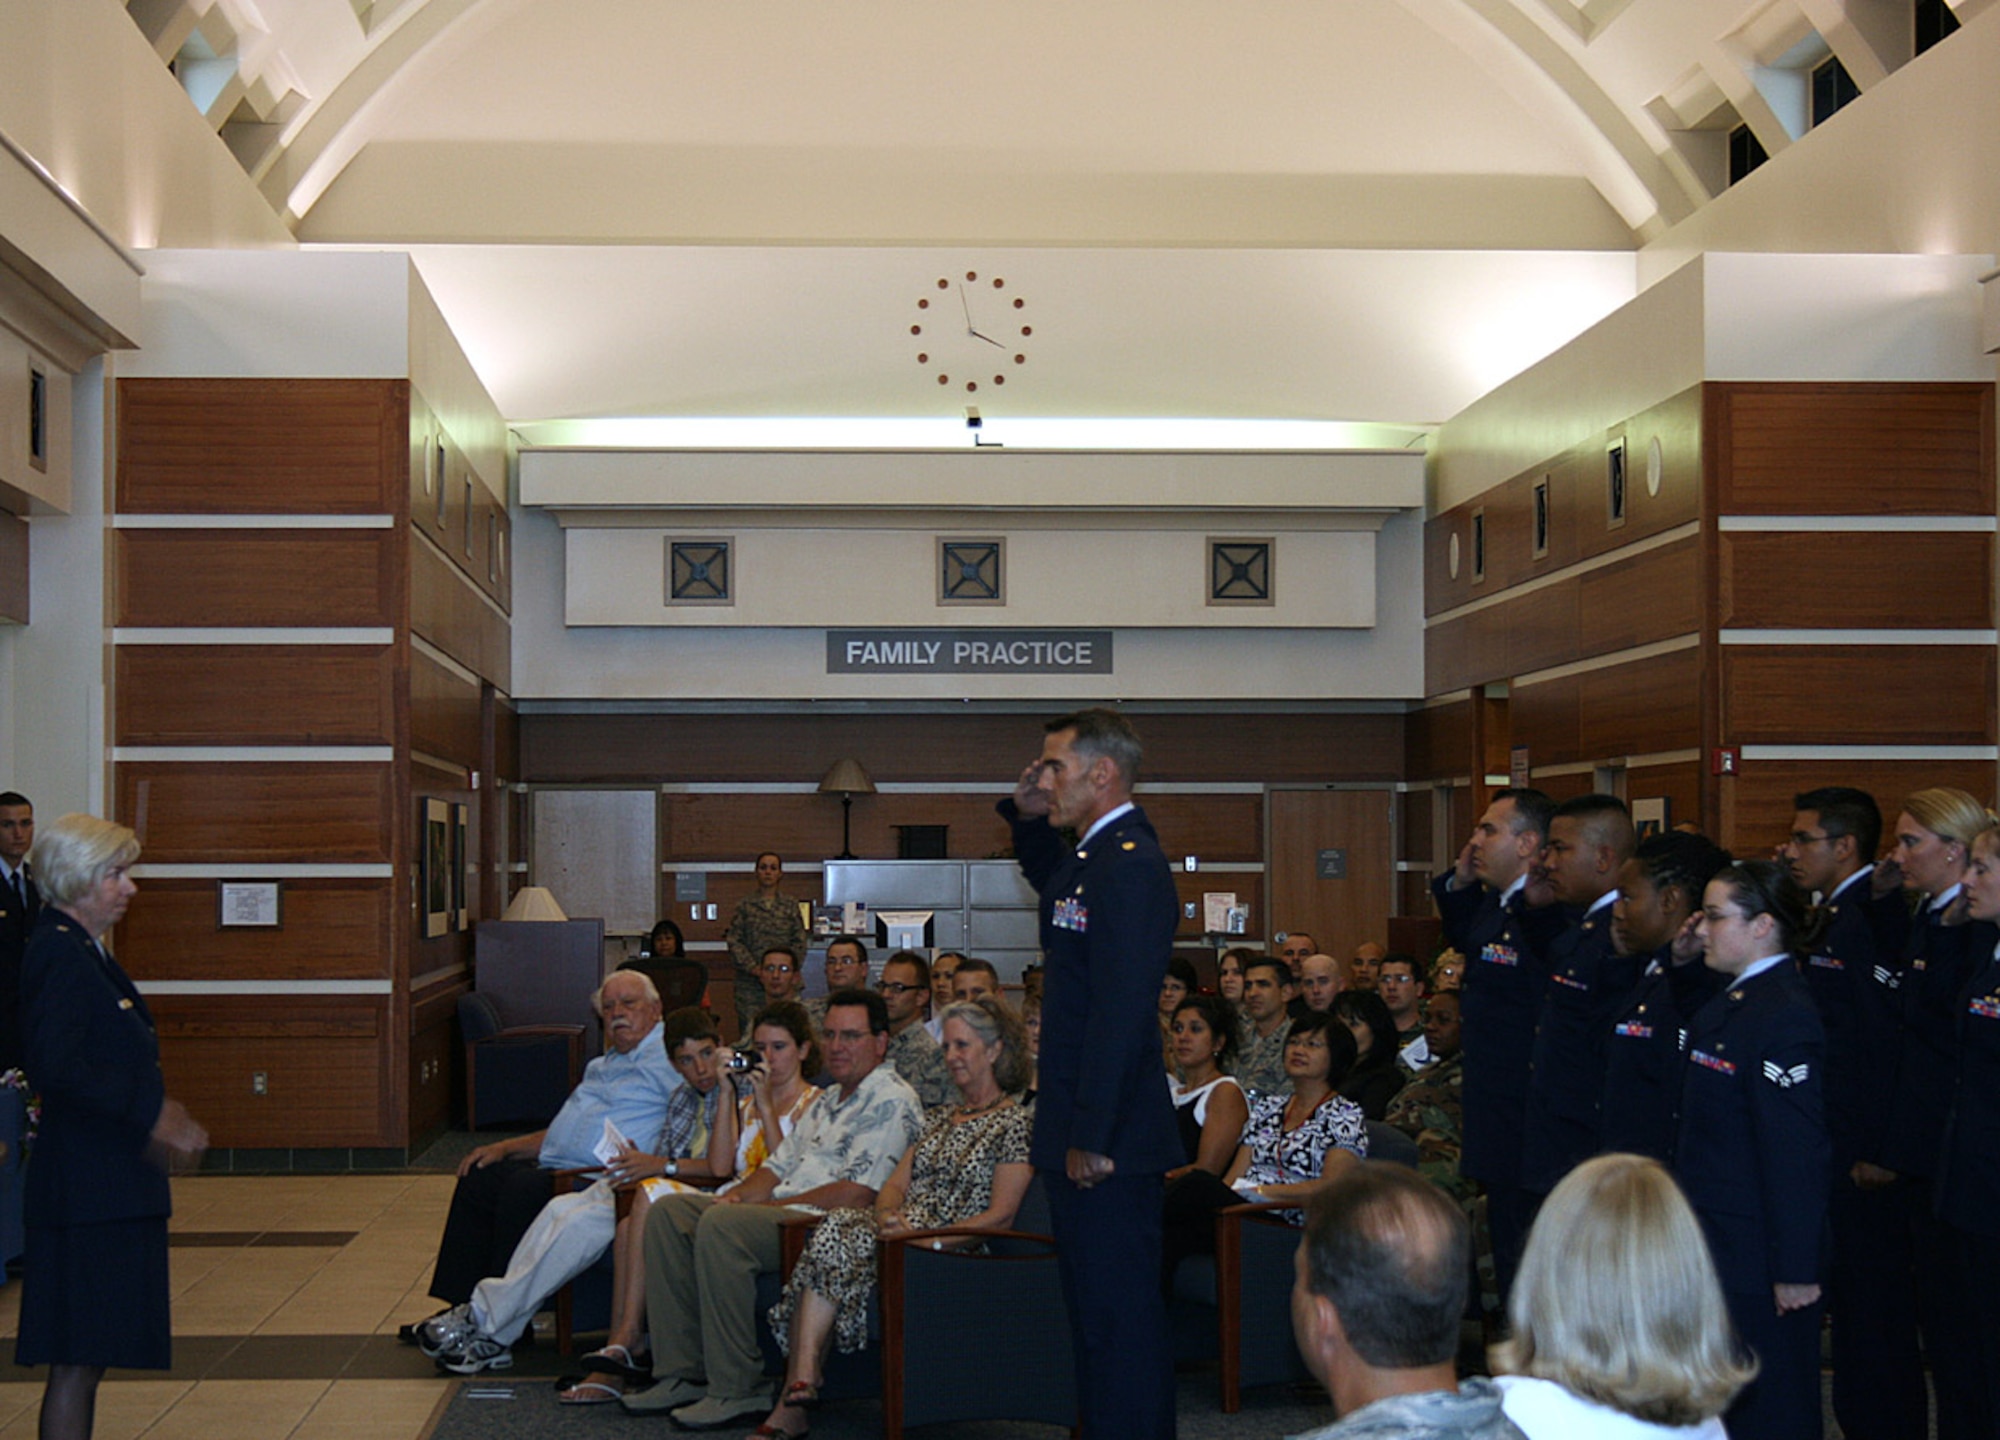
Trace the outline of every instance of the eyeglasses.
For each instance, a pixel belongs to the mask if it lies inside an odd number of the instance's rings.
[[[788,974],[795,973],[795,967],[788,963],[778,963],[766,962],[762,968],[766,973],[779,974]]]
[[[883,980],[878,986],[878,990],[885,995],[899,995],[921,990],[926,990],[930,987]]]

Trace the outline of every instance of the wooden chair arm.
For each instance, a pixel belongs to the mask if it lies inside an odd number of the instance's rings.
[[[1000,1239],[1024,1241],[1054,1247],[1053,1236],[1033,1232],[1002,1228],[998,1229],[964,1226],[950,1226],[906,1232],[888,1237],[881,1237],[879,1242],[884,1253],[912,1246],[923,1249],[943,1250],[942,1242],[949,1239],[970,1238],[984,1241]]]
[[[552,1024],[508,1026],[485,1039],[490,1040],[520,1037],[552,1036],[581,1038],[585,1032],[584,1027],[572,1024]],[[484,1042],[475,1040],[475,1044]]]

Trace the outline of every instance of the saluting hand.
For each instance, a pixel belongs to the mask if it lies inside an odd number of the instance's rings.
[[[1039,783],[1043,770],[1043,762],[1037,759],[1025,768],[1017,781],[1013,796],[1017,811],[1023,818],[1039,818],[1047,815],[1050,807],[1049,794],[1041,788]]]

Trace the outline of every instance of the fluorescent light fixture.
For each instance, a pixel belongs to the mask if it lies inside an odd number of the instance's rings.
[[[931,418],[787,417],[640,417],[512,422],[512,428],[525,447],[593,449],[965,449],[969,438],[963,417]],[[1044,450],[1192,451],[1207,450],[1365,451],[1421,449],[1434,426],[1354,422],[1205,419],[1158,419],[1008,418],[986,415],[982,430],[988,445]]]

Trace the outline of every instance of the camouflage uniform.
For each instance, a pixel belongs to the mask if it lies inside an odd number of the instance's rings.
[[[1461,1176],[1459,1168],[1462,1126],[1463,1052],[1426,1067],[1392,1099],[1385,1114],[1385,1120],[1417,1142],[1421,1172],[1463,1204],[1469,1203],[1477,1187]]]
[[[1258,1036],[1253,1022],[1246,1016],[1240,1020],[1238,1049],[1233,1064],[1233,1074],[1244,1090],[1254,1096],[1290,1093],[1291,1085],[1284,1070],[1284,1050],[1289,1023],[1280,1023],[1268,1038]]]
[[[921,1024],[914,1022],[891,1038],[885,1060],[916,1092],[925,1109],[956,1102],[959,1097],[946,1069],[942,1049]]]

